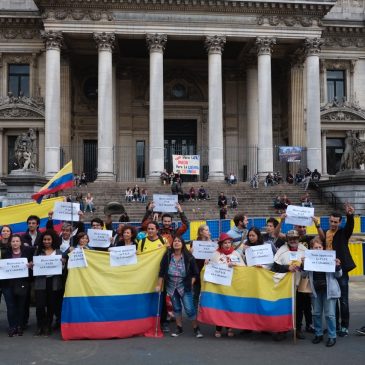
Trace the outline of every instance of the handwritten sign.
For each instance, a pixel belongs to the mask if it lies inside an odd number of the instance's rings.
[[[304,270],[308,271],[327,272],[335,272],[336,264],[336,251],[327,250],[306,250],[305,253]]]
[[[263,265],[268,264],[272,264],[274,261],[273,253],[272,248],[270,244],[262,244],[264,245],[252,246],[250,247],[245,250],[245,254],[247,263],[247,266]]]
[[[84,253],[84,249],[80,248],[76,248],[70,253],[67,265],[68,269],[79,268],[83,268],[88,266],[86,258]]]
[[[174,155],[172,156],[173,164],[173,172],[175,173],[179,173],[185,175],[199,175],[200,173],[200,156],[198,155]]]
[[[314,215],[314,208],[289,205],[287,208],[286,213],[287,217],[286,215],[285,223],[290,224],[302,226],[311,226],[313,223],[312,218]]]
[[[204,280],[205,281],[217,284],[226,286],[230,286],[232,282],[233,270],[233,268],[231,268],[224,264],[210,264],[205,267]]]
[[[128,246],[112,247],[109,249],[110,253],[110,266],[114,267],[119,266],[133,265],[138,263],[137,262],[136,247],[135,245],[132,245]]]
[[[178,202],[178,196],[176,195],[155,194],[154,194],[153,195],[153,201],[155,205],[155,206],[153,210],[156,212],[176,212],[177,210],[176,205]]]
[[[215,251],[217,250],[218,245],[216,242],[208,241],[193,241],[193,256],[197,259],[204,259],[202,260],[210,259]]]
[[[42,276],[49,275],[47,276],[57,275],[61,275],[62,273],[62,260],[61,262],[62,256],[60,255],[50,255],[48,256],[34,256],[33,259],[33,275],[36,276]]]
[[[79,221],[79,217],[78,213],[80,210],[80,204],[78,203],[60,202],[56,202],[54,206],[53,219],[61,220],[66,221]]]
[[[1,259],[0,262],[0,279],[9,279],[27,277],[29,276],[29,273],[27,265],[28,262],[26,258],[15,258],[13,259]]]
[[[105,248],[106,248],[110,246],[111,242],[110,238],[112,237],[112,230],[104,230],[92,229],[88,229],[87,233],[89,237],[90,241],[88,245],[92,247]]]

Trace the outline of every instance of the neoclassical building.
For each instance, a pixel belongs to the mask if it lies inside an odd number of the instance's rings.
[[[38,167],[49,178],[72,157],[77,172],[85,171],[90,179],[122,181],[158,177],[164,168],[171,170],[171,154],[199,154],[201,163],[201,179],[220,180],[229,171],[235,172],[241,180],[253,175],[279,169],[284,173],[293,166],[278,161],[277,146],[303,146],[302,165],[317,169],[325,175],[334,174],[338,171],[347,131],[353,131],[362,139],[365,129],[365,0],[96,0],[3,0],[0,6],[0,176],[8,175],[14,167],[14,146],[17,135],[31,128],[37,133]]]

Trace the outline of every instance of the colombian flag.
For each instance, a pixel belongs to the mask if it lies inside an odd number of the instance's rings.
[[[278,332],[291,330],[293,327],[293,289],[292,274],[287,274],[280,280],[275,280],[278,275],[265,269],[252,267],[235,267],[231,286],[226,286],[209,283],[202,280],[200,311],[198,317],[199,321],[205,323],[232,328],[245,329],[257,331],[263,331]]]
[[[159,307],[159,294],[155,292],[158,276],[160,262],[165,252],[165,248],[138,254],[138,263],[134,265],[111,267],[108,252],[84,250],[88,267],[69,269],[68,274],[62,308],[61,331],[64,340],[125,338],[134,336],[163,337],[160,329],[158,313]]]
[[[46,199],[40,204],[34,202],[5,207],[0,209],[0,219],[1,225],[10,225],[12,229],[13,233],[22,234],[27,230],[27,226],[26,219],[31,215],[35,215],[39,217],[41,221],[40,224],[40,229],[45,228],[48,220],[48,213],[54,209],[54,205],[56,202],[60,202],[64,200],[64,197],[56,197],[58,198]]]
[[[45,195],[53,194],[53,193],[73,187],[73,171],[72,160],[66,164],[51,180],[36,193],[32,195],[32,199],[33,199],[40,203]]]

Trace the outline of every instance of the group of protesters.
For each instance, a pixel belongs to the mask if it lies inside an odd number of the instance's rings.
[[[296,338],[305,339],[304,331],[314,333],[313,344],[317,344],[323,341],[322,315],[324,311],[327,327],[327,347],[335,346],[337,334],[341,337],[349,336],[349,271],[356,268],[347,243],[354,229],[354,208],[346,203],[346,223],[343,228],[340,227],[342,215],[334,211],[329,218],[329,230],[323,231],[316,216],[312,218],[318,233],[314,237],[306,235],[306,226],[296,226],[285,235],[280,230],[287,215],[283,213],[279,221],[273,218],[268,219],[265,234],[255,227],[248,228],[248,216],[243,214],[237,214],[234,218],[234,227],[227,232],[221,233],[218,240],[218,248],[211,258],[210,262],[234,266],[247,266],[245,252],[250,246],[270,245],[274,256],[274,263],[269,265],[258,265],[259,269],[272,271],[278,273],[294,273],[297,290],[296,297]],[[62,300],[67,274],[67,257],[75,248],[105,250],[109,248],[95,248],[91,243],[83,222],[63,222],[60,233],[54,230],[52,213],[50,211],[46,229],[42,234],[39,230],[40,220],[38,216],[30,216],[27,221],[28,229],[24,235],[13,234],[11,227],[6,225],[1,227],[1,259],[27,258],[30,278],[0,280],[1,289],[6,303],[10,337],[21,336],[28,325],[30,303],[35,300],[37,324],[35,336],[47,336],[60,326]],[[200,274],[207,260],[195,259],[193,255],[194,245],[185,241],[182,236],[189,229],[189,222],[181,205],[177,203],[176,207],[181,223],[177,229],[173,229],[173,215],[168,213],[160,215],[154,211],[154,202],[149,202],[139,232],[131,224],[121,222],[110,241],[110,246],[120,246],[135,245],[138,254],[159,248],[167,250],[160,264],[156,289],[161,298],[161,327],[163,332],[170,332],[167,305],[167,296],[171,300],[176,327],[170,336],[177,337],[183,334],[182,309],[184,309],[188,318],[192,322],[193,332],[196,338],[203,337],[197,319],[201,286]],[[335,273],[308,272],[304,270],[304,253],[306,249],[323,250],[334,250],[336,254],[336,269]],[[61,255],[64,268],[62,275],[38,276],[32,278],[33,256],[40,255]],[[91,220],[91,229],[113,229],[110,215],[105,221],[96,217]],[[197,241],[212,241],[208,225],[201,225],[197,232]],[[225,333],[229,337],[236,336],[232,327],[225,330],[217,324],[214,335],[218,339]],[[274,340],[283,340],[286,336],[286,332],[272,333]],[[292,259],[291,252],[297,252],[296,259]],[[250,332],[243,328],[243,333]],[[361,327],[358,332],[363,335]]]

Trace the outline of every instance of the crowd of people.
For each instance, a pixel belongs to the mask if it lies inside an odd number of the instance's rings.
[[[234,218],[234,226],[227,232],[221,232],[218,241],[218,248],[211,258],[210,262],[234,266],[247,266],[245,251],[252,246],[270,244],[274,257],[274,263],[269,265],[261,265],[257,267],[279,273],[291,272],[295,274],[297,291],[296,296],[296,335],[298,339],[305,339],[304,331],[314,333],[312,344],[323,342],[324,328],[322,321],[323,312],[326,320],[327,336],[326,346],[331,347],[335,345],[337,336],[344,337],[348,335],[350,315],[349,304],[349,272],[356,267],[349,249],[348,242],[354,228],[354,208],[346,203],[346,224],[340,228],[342,215],[334,211],[329,218],[329,230],[323,231],[316,216],[312,218],[317,230],[317,236],[307,235],[305,226],[295,226],[285,235],[280,230],[287,214],[281,214],[280,222],[273,218],[267,220],[266,231],[262,232],[256,227],[248,228],[248,216],[237,213]],[[60,326],[62,300],[67,273],[68,254],[76,248],[108,251],[108,248],[95,248],[87,235],[83,219],[83,212],[79,211],[80,222],[63,222],[61,232],[54,231],[52,212],[50,211],[46,229],[42,234],[39,229],[40,219],[36,216],[30,216],[27,221],[28,229],[24,235],[13,234],[11,226],[4,225],[1,229],[1,238],[0,245],[1,259],[27,258],[30,278],[1,280],[0,285],[7,306],[8,332],[9,337],[21,336],[28,325],[31,300],[30,292],[34,289],[37,327],[34,336],[47,336]],[[207,261],[195,259],[191,252],[195,249],[191,241],[188,245],[182,237],[189,227],[189,221],[179,203],[175,206],[181,223],[175,230],[173,223],[173,215],[167,213],[161,214],[154,212],[155,204],[149,202],[139,230],[125,222],[119,224],[110,241],[110,247],[117,246],[136,245],[137,254],[158,248],[167,249],[156,277],[157,282],[156,291],[161,292],[161,327],[164,332],[170,331],[166,297],[171,300],[176,325],[171,335],[176,338],[184,332],[182,322],[182,307],[191,323],[196,338],[204,337],[197,321],[201,282],[200,272]],[[336,269],[335,273],[309,272],[304,270],[304,252],[309,248],[315,250],[334,250],[336,254]],[[33,257],[41,255],[61,255],[64,269],[62,275],[52,275],[32,277]],[[112,229],[111,216],[104,220],[96,217],[91,220],[91,229]],[[212,241],[208,225],[198,227],[196,239],[200,241]],[[214,335],[217,339],[225,333],[223,328],[217,324]],[[286,337],[286,333],[272,333],[274,340],[281,340]],[[232,337],[236,334],[234,328],[226,328],[227,337]],[[224,207],[228,204],[222,192],[219,200]],[[292,252],[296,252],[296,259],[292,258]],[[340,308],[336,314],[336,304]],[[363,328],[359,328],[360,335]]]

